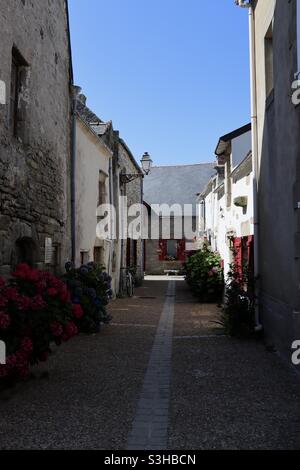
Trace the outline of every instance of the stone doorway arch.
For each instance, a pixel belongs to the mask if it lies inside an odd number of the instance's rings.
[[[33,239],[29,237],[22,237],[17,240],[15,245],[16,247],[16,264],[25,263],[32,267],[36,264],[37,260],[37,246]]]

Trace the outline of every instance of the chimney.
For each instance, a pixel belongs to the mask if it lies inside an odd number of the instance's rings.
[[[81,103],[85,106],[86,106],[87,98],[84,94],[80,94],[78,98]]]

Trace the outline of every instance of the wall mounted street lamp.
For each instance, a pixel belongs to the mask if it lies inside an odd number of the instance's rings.
[[[126,174],[124,173],[120,175],[120,180],[122,184],[127,184],[136,179],[142,177],[149,175],[151,171],[152,166],[153,162],[148,152],[145,152],[141,160],[141,165],[142,171],[141,173],[131,174]]]

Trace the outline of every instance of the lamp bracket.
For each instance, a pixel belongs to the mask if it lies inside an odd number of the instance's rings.
[[[120,177],[120,182],[123,184],[127,184],[139,178],[144,177],[144,175],[140,173],[136,174],[121,174]]]

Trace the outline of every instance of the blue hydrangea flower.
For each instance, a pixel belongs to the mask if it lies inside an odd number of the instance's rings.
[[[91,297],[95,299],[97,296],[96,290],[94,288],[90,288],[89,290],[88,288],[88,293],[90,296]]]
[[[65,265],[65,269],[67,273],[68,272],[74,269],[74,265],[73,263],[69,261],[69,263],[68,261]]]
[[[89,272],[89,268],[85,265],[84,265],[80,267],[79,270],[81,274],[87,274]]]

